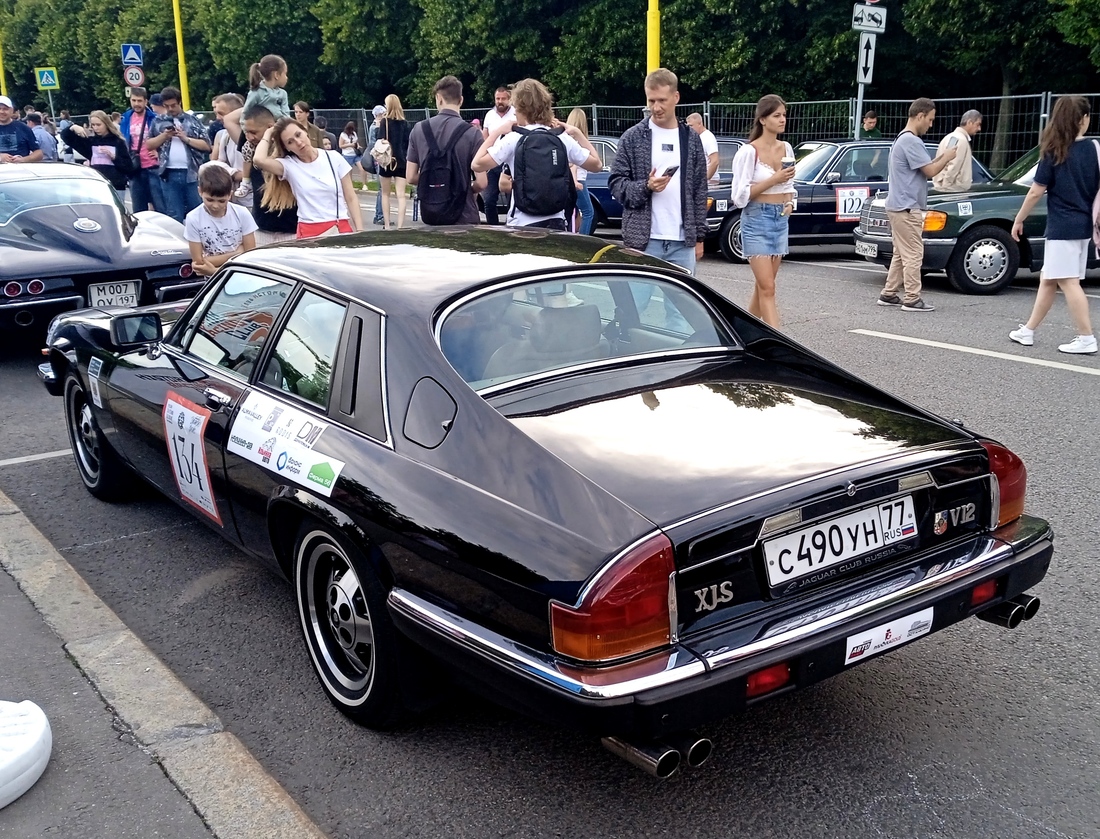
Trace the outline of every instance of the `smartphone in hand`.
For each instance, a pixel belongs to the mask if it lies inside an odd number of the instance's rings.
[[[666,168],[662,175],[664,177],[670,177],[676,173],[679,169],[679,165],[673,165]]]
[[[959,141],[959,137],[955,136],[952,136],[948,139],[947,148],[952,148],[956,146]]]

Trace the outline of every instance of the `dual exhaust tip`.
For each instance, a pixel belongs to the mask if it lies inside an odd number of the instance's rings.
[[[1023,594],[976,614],[979,618],[988,622],[1011,629],[1017,628],[1023,621],[1032,619],[1040,608],[1040,598],[1032,595]]]
[[[690,768],[697,768],[703,765],[713,753],[713,741],[688,732],[670,735],[660,740],[634,742],[620,737],[605,737],[600,740],[606,749],[658,779],[670,778],[684,765]]]

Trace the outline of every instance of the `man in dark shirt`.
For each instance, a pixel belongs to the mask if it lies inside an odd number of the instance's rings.
[[[31,128],[16,118],[12,100],[6,96],[0,96],[0,163],[23,163],[40,161],[43,157],[43,153]]]
[[[461,80],[452,75],[441,78],[435,85],[433,91],[438,114],[427,120],[438,148],[443,149],[452,141],[456,132],[465,132],[452,151],[459,157],[464,170],[469,171],[474,157],[482,142],[481,132],[464,121],[459,113],[463,101]],[[415,186],[419,183],[421,161],[425,161],[430,152],[423,124],[418,122],[411,132],[408,149],[406,179],[408,183]],[[457,224],[478,224],[480,220],[475,195],[487,186],[487,173],[481,172],[471,182],[464,210]]]
[[[253,216],[258,228],[255,234],[257,246],[296,238],[298,218],[294,207],[280,211],[270,211],[262,206],[265,182],[263,172],[253,164],[250,175],[253,192]],[[246,140],[256,146],[268,128],[274,125],[275,118],[265,106],[255,105],[249,108],[235,110],[224,117],[224,127],[229,133],[230,139],[242,148]]]

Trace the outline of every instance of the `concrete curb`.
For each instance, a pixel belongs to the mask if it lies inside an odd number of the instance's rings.
[[[0,562],[61,641],[69,655],[145,751],[156,759],[171,782],[184,795],[219,839],[324,839],[325,835],[276,781],[261,766],[233,734],[224,731],[221,721],[130,631],[4,493],[0,491]]]

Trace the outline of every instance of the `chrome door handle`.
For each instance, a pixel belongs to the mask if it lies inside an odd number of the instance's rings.
[[[216,412],[231,406],[233,400],[231,396],[212,388],[207,388],[204,392],[206,406],[212,411]]]

